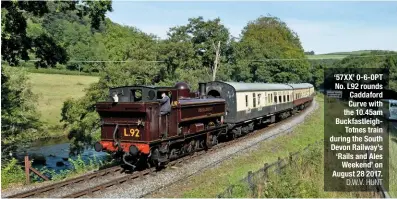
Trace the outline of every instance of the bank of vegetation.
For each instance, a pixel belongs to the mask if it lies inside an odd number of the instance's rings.
[[[67,169],[57,172],[48,168],[44,167],[38,170],[40,173],[48,177],[52,181],[58,181],[75,177],[83,174],[89,171],[96,170],[109,167],[116,163],[106,160],[98,160],[95,156],[91,158],[87,161],[84,161],[81,156],[78,156],[74,159],[68,159],[73,169]],[[18,186],[26,185],[26,175],[24,169],[18,162],[14,157],[3,166],[1,172],[1,179],[2,189],[6,190],[13,187]],[[30,183],[37,183],[44,182],[42,178],[30,171]]]

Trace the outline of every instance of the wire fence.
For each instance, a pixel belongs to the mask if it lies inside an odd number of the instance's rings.
[[[285,168],[288,166],[293,166],[297,163],[296,161],[303,153],[308,151],[313,145],[325,143],[323,139],[318,141],[313,144],[310,144],[302,150],[294,153],[290,153],[289,156],[282,159],[279,156],[277,161],[270,163],[265,163],[263,167],[256,171],[249,171],[246,176],[237,183],[229,186],[224,191],[217,195],[217,198],[236,198],[236,196],[241,197],[259,198],[264,197],[259,194],[266,191],[266,184],[270,182],[270,175],[278,175],[285,174]],[[378,197],[388,198],[390,197],[381,185],[376,187],[372,192],[373,196]],[[242,195],[241,193],[246,193]]]

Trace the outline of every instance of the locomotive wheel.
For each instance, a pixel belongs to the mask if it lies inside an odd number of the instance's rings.
[[[178,158],[177,149],[173,148],[173,150],[172,148],[168,159],[171,160]]]
[[[232,140],[236,139],[237,137],[237,132],[236,131],[238,130],[233,130],[233,133],[232,131],[231,136]]]
[[[218,137],[215,135],[213,135],[212,138],[212,144],[213,146],[218,144]]]
[[[157,167],[160,166],[159,157],[160,159],[160,153],[158,149],[157,148],[153,150],[152,150],[150,159],[153,166]]]
[[[189,142],[187,149],[187,153],[190,154],[194,153],[195,149],[196,151],[196,144],[197,146],[196,142],[197,143],[195,140],[193,140]]]

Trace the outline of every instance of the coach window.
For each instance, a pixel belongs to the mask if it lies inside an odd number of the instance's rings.
[[[256,105],[256,96],[254,92],[253,94],[253,106],[255,109]]]
[[[261,94],[258,94],[258,105],[260,105]]]
[[[274,97],[273,100],[274,98],[274,103],[278,104],[277,103],[277,93],[274,93]]]
[[[282,103],[282,93],[279,92],[278,95],[278,102],[281,103]]]
[[[264,104],[266,107],[268,99],[266,93],[264,93],[264,98],[263,102],[264,100]]]
[[[246,105],[247,108],[248,106],[248,95],[245,95]]]

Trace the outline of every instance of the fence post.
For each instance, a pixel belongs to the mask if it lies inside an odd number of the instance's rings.
[[[277,167],[278,173],[281,173],[281,165],[282,167],[281,162],[282,162],[280,157],[278,157],[278,161],[277,165],[278,169]]]
[[[266,183],[268,176],[268,163],[265,163],[264,166],[263,181]]]
[[[29,170],[30,172],[30,167],[29,156],[27,155],[26,154],[24,159],[25,167],[25,172],[26,180],[26,184],[30,184],[30,175],[28,174],[30,174]]]
[[[253,180],[252,182],[253,175],[252,171],[249,171],[248,174],[247,179],[251,195],[252,197],[254,192],[253,187]]]
[[[234,185],[231,185],[228,189],[228,195],[229,193],[228,197],[232,197],[231,196],[233,192]]]

